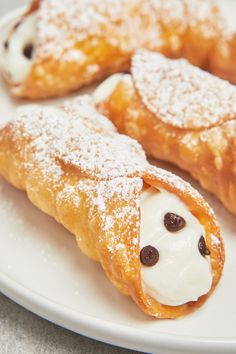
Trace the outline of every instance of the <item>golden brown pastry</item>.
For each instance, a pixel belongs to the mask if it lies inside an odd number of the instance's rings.
[[[101,86],[95,94],[96,99],[101,110],[113,121],[120,131],[137,139],[142,145],[147,154],[156,158],[174,163],[188,172],[200,182],[203,187],[216,195],[230,211],[236,214],[236,87],[193,66],[183,59],[179,60],[167,59],[159,54],[143,50],[134,55],[132,63],[131,75],[122,75],[111,78]]]
[[[8,123],[0,130],[0,172],[13,186],[26,191],[31,202],[46,213],[52,216],[75,235],[80,248],[87,256],[100,262],[107,276],[122,293],[131,296],[145,313],[158,318],[175,318],[188,314],[200,306],[211,295],[221,276],[224,260],[224,248],[213,212],[201,196],[187,183],[176,176],[148,164],[142,149],[138,143],[126,136],[119,135],[110,121],[97,113],[89,96],[83,96],[58,107],[50,107],[35,105],[18,108],[15,120]]]
[[[225,34],[221,38],[216,44],[213,48],[210,56],[209,57],[209,65],[208,67],[211,72],[216,75],[231,82],[231,83],[236,84],[236,64],[235,66],[236,60],[236,32],[232,33],[233,32]]]
[[[3,65],[3,73],[11,92],[14,96],[32,98],[46,98],[52,96],[60,96],[103,78],[114,72],[127,71],[130,67],[130,59],[135,50],[139,48],[145,48],[159,51],[171,57],[185,57],[196,65],[205,68],[210,51],[220,36],[223,19],[214,0],[82,0],[65,0],[61,1],[53,0],[36,0],[28,11],[11,31],[4,44]]]

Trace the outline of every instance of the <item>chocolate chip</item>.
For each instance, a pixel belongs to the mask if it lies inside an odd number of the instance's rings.
[[[149,267],[153,266],[158,262],[159,258],[159,254],[158,250],[154,247],[149,245],[150,246],[147,246],[143,247],[140,253],[140,259],[142,264]]]
[[[206,256],[210,255],[210,251],[206,245],[206,244],[205,240],[203,236],[201,236],[198,243],[199,252],[200,252],[202,256]]]
[[[29,44],[25,46],[23,50],[23,53],[26,58],[31,59],[33,54],[34,46],[31,44]]]
[[[6,51],[7,49],[8,51],[9,45],[9,44],[8,40],[6,40],[3,45]]]
[[[186,224],[186,222],[184,218],[176,214],[172,213],[166,213],[164,217],[164,224],[167,230],[171,232],[176,232],[184,228]]]

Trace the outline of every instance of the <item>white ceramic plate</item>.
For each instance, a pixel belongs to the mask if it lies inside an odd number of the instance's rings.
[[[120,295],[106,278],[99,264],[91,261],[82,254],[77,247],[74,237],[52,219],[42,213],[30,204],[25,194],[16,190],[0,178],[0,290],[15,301],[37,314],[66,328],[93,338],[116,345],[147,352],[159,353],[236,353],[236,283],[235,279],[236,269],[236,218],[226,211],[222,205],[213,197],[201,190],[198,184],[190,179],[188,175],[166,164],[162,166],[175,172],[191,182],[203,193],[216,212],[221,226],[226,248],[226,261],[223,279],[216,291],[206,305],[193,314],[183,319],[172,321],[159,321],[146,317],[130,299]],[[0,88],[0,120],[5,121],[13,116],[15,107],[26,102],[11,99],[8,94],[2,82]],[[4,37],[10,22],[18,15],[19,11],[2,19],[0,26],[0,40]],[[231,14],[236,12],[236,1],[228,1],[225,7]]]

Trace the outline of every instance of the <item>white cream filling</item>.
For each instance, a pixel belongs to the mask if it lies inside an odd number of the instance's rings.
[[[140,250],[144,247],[150,245],[156,248],[159,253],[159,261],[153,267],[148,267],[142,264],[141,275],[143,288],[145,292],[162,304],[173,306],[178,306],[190,301],[196,301],[201,295],[205,294],[210,290],[212,282],[212,275],[209,255],[204,257],[199,253],[198,244],[200,237],[205,235],[204,228],[188,209],[184,203],[175,195],[163,190],[158,192],[155,188],[151,187],[143,192],[141,204],[141,221]],[[177,232],[169,232],[164,225],[164,215],[169,212],[174,213],[184,218],[186,222],[185,228]]]
[[[36,13],[33,13],[22,20],[22,23],[13,31],[8,39],[8,48],[4,48],[2,55],[1,63],[1,67],[8,80],[15,84],[19,84],[25,81],[30,73],[32,66],[33,58],[30,59],[25,56],[23,52],[25,47],[30,44],[35,44],[36,32]]]
[[[121,79],[125,74],[121,73],[117,73],[117,74],[112,75],[100,84],[95,90],[93,94],[93,99],[95,103],[96,104],[97,104],[106,100],[111,94],[114,90],[116,86]]]

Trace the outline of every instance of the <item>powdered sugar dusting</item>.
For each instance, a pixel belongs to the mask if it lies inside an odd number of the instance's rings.
[[[113,229],[114,223],[117,222],[117,219],[131,218],[138,215],[138,209],[140,205],[140,194],[142,189],[143,183],[141,177],[127,178],[129,177],[120,177],[112,180],[102,181],[94,183],[90,183],[86,180],[80,180],[76,187],[81,191],[86,192],[90,197],[90,203],[98,210],[101,215],[103,214],[102,221],[104,225],[103,230]],[[117,202],[116,208],[115,219],[110,215],[107,209],[109,208],[109,201],[112,201],[112,203]],[[122,200],[126,200],[127,202],[119,207],[118,203]],[[132,206],[128,201],[128,200],[132,200]]]
[[[107,243],[106,247],[111,254],[121,251],[138,256],[136,249],[139,243],[139,234],[140,216],[139,212],[140,204],[140,197],[143,186],[143,182],[141,177],[121,177],[110,180],[104,180],[100,181],[88,179],[81,179],[74,185],[65,185],[62,191],[58,193],[57,200],[58,203],[65,203],[66,200],[73,201],[74,205],[76,202],[76,197],[78,200],[78,195],[86,195],[86,199],[82,202],[86,204],[89,211],[88,218],[92,221],[96,213],[96,219],[101,229],[107,236]],[[122,229],[122,235],[126,238],[122,241],[118,236],[119,232],[117,230],[121,227]],[[131,238],[130,247],[127,248],[124,243],[129,237]],[[134,232],[137,237],[134,238]]]
[[[132,64],[132,73],[134,83],[144,103],[148,109],[164,122],[173,126],[181,128],[196,129],[206,128],[230,119],[234,118],[236,114],[236,88],[227,82],[203,71],[198,68],[193,66],[183,59],[177,60],[171,60],[166,58],[160,54],[141,50],[133,57]]]
[[[81,1],[75,0],[65,0],[61,1],[55,0],[45,0],[40,2],[40,7],[38,12],[37,35],[37,46],[36,59],[50,57],[54,57],[63,60],[68,60],[68,55],[65,55],[66,50],[70,52],[69,58],[74,60],[83,62],[84,57],[78,53],[73,52],[73,48],[78,48],[78,44],[89,39],[93,45],[96,45],[96,39],[102,37],[113,46],[117,46],[125,50],[132,50],[140,45],[140,38],[135,35],[142,25],[142,19],[146,17],[149,18],[149,24],[143,28],[144,35],[143,41],[152,43],[155,39],[155,46],[161,38],[158,35],[159,28],[156,13],[153,14],[153,1],[159,3],[159,0],[105,0],[101,1],[97,0],[85,0]],[[133,16],[133,26],[129,26],[131,13]]]
[[[111,122],[95,110],[91,97],[87,96],[81,96],[57,107],[33,105],[18,108],[16,120],[7,124],[6,129],[7,138],[12,139],[12,143],[20,147],[19,153],[25,162],[25,168],[26,190],[35,189],[35,193],[42,182],[56,207],[58,220],[65,221],[60,216],[61,211],[67,209],[80,214],[79,210],[82,209],[84,214],[81,222],[87,219],[98,226],[98,231],[95,236],[96,248],[103,247],[112,257],[121,256],[125,266],[125,271],[137,271],[137,265],[139,261],[140,207],[143,185],[143,177],[148,176],[159,182],[160,186],[168,190],[168,185],[175,185],[179,192],[194,197],[196,203],[202,206],[203,201],[196,191],[189,185],[174,175],[149,165],[139,144],[131,138],[119,135]],[[32,185],[30,176],[39,170],[41,174],[40,178],[34,179]],[[78,233],[76,237],[79,244],[84,236],[79,234],[80,231],[71,230]]]
[[[170,26],[168,25],[173,24],[180,28],[179,29],[179,30],[183,30],[186,28],[186,24],[187,20],[185,14],[185,4],[183,0],[150,0],[150,2],[152,2],[153,7],[155,11],[157,17],[160,13],[160,21],[166,26]]]
[[[188,19],[188,24],[189,28],[193,29],[197,29],[199,31],[203,34],[205,38],[218,38],[219,32],[224,29],[226,25],[226,21],[225,21],[224,17],[219,9],[215,0],[185,0],[186,6],[186,16]]]
[[[166,170],[159,168],[151,166],[149,168],[151,175],[157,176],[159,180],[163,181],[163,183],[166,183],[170,185],[175,185],[176,188],[183,193],[187,193],[188,195],[192,195],[193,197],[197,199],[201,197],[198,191],[191,186],[188,182],[184,181],[179,177],[173,174]]]
[[[69,59],[73,61],[83,63],[87,56],[74,51],[74,48],[78,48],[78,43],[88,40],[96,47],[96,40],[102,37],[106,42],[121,49],[122,51],[129,52],[142,47],[152,49],[156,49],[161,48],[165,41],[166,28],[171,27],[175,29],[173,35],[177,35],[186,31],[191,28],[197,27],[205,38],[213,37],[217,35],[221,20],[216,13],[215,1],[193,0],[87,0],[81,1],[75,0],[42,0],[38,11],[37,34],[37,43],[36,60],[48,57],[54,57],[61,61]],[[132,16],[132,25],[130,25],[130,19]],[[70,54],[66,54],[67,50]]]
[[[214,1],[192,0],[88,0],[80,1],[76,0],[42,0],[38,11],[37,32],[37,43],[36,60],[48,57],[53,57],[63,61],[71,60],[77,62],[83,63],[86,58],[82,53],[74,52],[74,48],[78,48],[78,43],[89,40],[92,45],[96,46],[96,42],[101,37],[112,46],[116,46],[125,52],[130,52],[141,47],[145,47],[151,49],[156,49],[161,48],[164,43],[163,39],[165,35],[166,28],[171,27],[176,31],[173,35],[183,33],[189,29],[198,26],[203,36],[207,37],[216,35],[216,30],[214,24],[217,22],[216,28],[219,21],[215,21]],[[132,16],[132,25],[130,25],[130,20]],[[70,54],[66,54],[67,50]]]
[[[125,136],[117,134],[113,125],[104,117],[97,112],[92,104],[91,98],[87,96],[83,96],[67,103],[60,107],[51,107],[37,106],[33,105],[19,108],[15,124],[17,129],[21,126],[23,130],[24,138],[32,140],[28,147],[33,152],[35,160],[46,170],[53,168],[53,174],[59,178],[62,170],[61,165],[73,166],[79,172],[91,178],[102,179],[114,178],[122,176],[130,176],[141,172],[145,167],[146,162],[144,153],[140,145],[133,140]]]
[[[202,206],[204,205],[205,210],[207,210],[208,214],[209,215],[216,221],[214,212],[213,210],[203,198],[197,190],[193,188],[190,184],[179,177],[168,171],[160,168],[152,167],[154,166],[149,166],[148,170],[152,176],[156,176],[160,182],[164,184],[162,185],[170,185],[170,186],[174,185],[177,190],[183,195],[187,195],[192,198],[195,199],[195,202]]]
[[[36,105],[20,106],[17,111],[16,119],[6,125],[7,131],[10,131],[13,144],[19,144],[21,158],[25,161],[24,166],[26,181],[39,170],[43,181],[47,186],[47,192],[55,198],[57,206],[67,202],[75,208],[80,209],[82,203],[87,205],[88,219],[93,219],[94,215],[98,215],[97,219],[100,227],[109,237],[109,244],[110,252],[122,252],[121,241],[116,234],[117,227],[122,227],[122,234],[131,239],[131,247],[124,252],[133,252],[138,245],[136,241],[132,242],[132,234],[139,238],[139,215],[140,199],[143,183],[142,177],[148,165],[145,155],[140,145],[134,139],[118,134],[112,123],[106,118],[97,112],[90,96],[80,96],[57,107]]]

